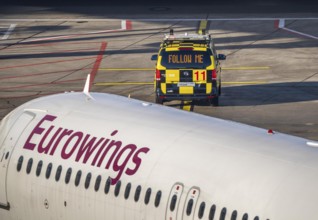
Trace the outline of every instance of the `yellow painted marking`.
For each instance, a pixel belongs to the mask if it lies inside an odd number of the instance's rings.
[[[153,71],[156,69],[154,68],[101,68],[98,70],[105,71]]]
[[[263,84],[267,84],[267,82],[263,81],[246,81],[242,82],[244,81],[240,82],[239,81],[237,82],[221,82],[222,84],[226,84],[230,85],[233,84],[231,85],[236,84],[243,84],[250,85]]]
[[[99,82],[101,83],[96,83],[93,85],[100,86],[109,86],[124,85],[152,85],[155,83],[153,82]]]
[[[126,86],[133,85],[152,85],[155,83],[151,82],[98,82],[100,83],[96,83],[93,85],[100,86],[123,86],[128,85]],[[265,81],[241,81],[236,82],[222,82],[222,84],[229,84],[227,85],[236,84],[244,84],[248,85],[263,84],[267,84],[267,82]]]
[[[98,70],[103,71],[155,71],[155,68],[101,68]],[[247,66],[245,67],[222,67],[222,70],[267,70],[271,68],[267,66]]]
[[[189,101],[184,101],[183,104],[183,108],[182,109],[187,111],[191,111],[192,104],[191,106],[192,103]]]
[[[266,70],[271,68],[267,66],[265,66],[261,67],[263,66],[258,67],[256,66],[254,67],[222,67],[222,70]]]
[[[208,21],[206,20],[201,20],[199,25],[198,34],[202,34],[202,30],[206,30]]]

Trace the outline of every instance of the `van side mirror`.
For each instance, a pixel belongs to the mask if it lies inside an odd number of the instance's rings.
[[[151,58],[152,61],[157,61],[158,57],[157,53],[156,55],[152,55]]]
[[[217,59],[220,60],[226,60],[226,55],[222,54],[218,54]]]

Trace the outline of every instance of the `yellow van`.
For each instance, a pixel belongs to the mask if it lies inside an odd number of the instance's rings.
[[[226,56],[222,54],[217,54],[215,48],[211,35],[186,34],[174,34],[172,29],[169,34],[165,35],[164,39],[160,46],[159,53],[151,57],[151,59],[156,61],[155,83],[156,103],[162,104],[166,101],[177,100],[206,100],[214,106],[218,106],[221,93],[221,69],[219,60],[225,60]]]

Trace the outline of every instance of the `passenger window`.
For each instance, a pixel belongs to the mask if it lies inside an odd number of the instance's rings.
[[[43,162],[41,159],[38,163],[37,169],[36,172],[36,176],[40,176],[43,163]]]
[[[170,211],[173,212],[175,208],[177,200],[177,195],[173,195],[171,200],[170,207]]]
[[[58,183],[59,180],[61,175],[62,169],[62,167],[63,166],[59,165],[56,172],[55,179]]]
[[[52,167],[52,163],[49,163],[47,169],[46,173],[46,177],[48,180],[51,174]]]
[[[18,160],[17,169],[17,170],[19,173],[22,167],[23,161],[23,158],[24,160],[23,156],[20,156]]]
[[[145,198],[144,201],[146,205],[149,203],[151,195],[151,188],[148,188],[146,192]]]
[[[102,179],[100,175],[96,178],[95,187],[94,188],[96,192],[98,191],[100,186],[101,180]]]
[[[109,177],[108,177],[105,184],[105,189],[104,190],[105,194],[108,194],[110,189],[111,182],[111,178]]]
[[[221,212],[220,219],[221,220],[225,220],[226,214],[226,208],[223,208]]]
[[[80,184],[81,174],[82,176],[82,172],[83,171],[79,170],[76,175],[75,182],[75,186],[78,186]]]
[[[209,220],[214,220],[215,213],[216,207],[215,205],[212,205],[210,209],[209,216]]]
[[[65,179],[65,183],[68,184],[70,180],[72,172],[72,169],[70,168],[68,168]]]
[[[120,192],[121,183],[120,179],[116,184],[115,188],[115,192],[114,193],[116,197],[118,196]]]
[[[140,197],[141,190],[141,186],[139,185],[138,185],[135,192],[134,198],[135,202],[138,202]]]
[[[237,212],[235,209],[232,213],[231,218],[231,220],[236,220],[237,218]]]
[[[205,202],[202,202],[199,208],[198,216],[200,220],[202,217],[203,217],[205,208]]]
[[[31,157],[28,162],[26,171],[28,175],[30,173],[32,168],[33,160]]]
[[[190,199],[188,202],[186,212],[187,215],[190,216],[192,211],[193,203],[194,202],[193,199]]]
[[[243,216],[242,220],[248,220],[248,214],[246,212]]]
[[[156,195],[155,202],[155,207],[157,207],[161,204],[160,203],[162,192],[161,191],[158,191]]]
[[[125,199],[128,199],[129,197],[130,192],[131,188],[131,183],[128,183],[125,190],[125,194],[124,195]]]
[[[91,178],[92,177],[91,173],[88,173],[86,177],[85,186],[86,189],[88,189],[90,184]]]

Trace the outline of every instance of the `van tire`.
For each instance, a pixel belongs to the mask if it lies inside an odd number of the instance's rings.
[[[219,106],[219,96],[217,96],[211,99],[211,105],[214,106]]]

